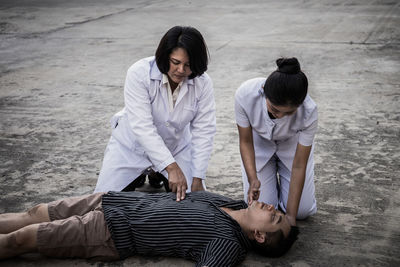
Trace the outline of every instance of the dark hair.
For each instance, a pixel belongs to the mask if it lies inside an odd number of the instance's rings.
[[[306,75],[301,71],[300,64],[296,58],[278,58],[276,62],[278,69],[270,74],[265,83],[264,88],[264,92],[266,97],[272,104],[280,106],[298,106],[302,104],[307,94],[308,85],[308,81]]]
[[[156,62],[159,69],[163,74],[167,74],[170,66],[170,59],[169,57],[173,50],[177,48],[181,48],[185,49],[189,57],[190,68],[192,72],[188,79],[193,79],[194,77],[202,75],[207,69],[209,55],[207,46],[200,32],[196,29],[192,27],[174,26],[163,36],[155,53]]]
[[[264,243],[259,243],[255,240],[252,240],[252,246],[255,251],[260,254],[264,256],[271,257],[279,257],[285,254],[291,247],[296,240],[299,233],[299,228],[296,226],[291,226],[288,236],[285,238],[282,230],[281,229],[275,232],[267,233],[268,237]]]

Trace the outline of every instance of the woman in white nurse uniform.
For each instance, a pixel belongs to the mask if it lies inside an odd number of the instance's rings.
[[[257,78],[246,81],[238,89],[235,95],[235,113],[239,134],[240,150],[242,161],[242,171],[245,200],[250,203],[254,200],[259,200],[263,202],[275,205],[285,211],[291,224],[296,226],[296,219],[303,219],[315,213],[317,209],[316,205],[314,181],[313,143],[315,134],[317,130],[317,107],[313,100],[307,95],[308,83],[306,75],[301,71],[299,61],[295,58],[281,58],[276,61],[278,68],[267,78]]]
[[[208,61],[208,51],[204,40],[199,31],[191,27],[175,26],[166,33],[161,40],[154,57],[145,58],[137,62],[130,67],[127,74],[124,90],[125,107],[112,118],[112,135],[106,148],[102,167],[96,187],[95,192],[108,191],[121,191],[150,168],[165,175],[168,179],[169,188],[177,194],[177,201],[184,198],[186,191],[193,191],[204,190],[204,180],[213,144],[213,139],[216,131],[215,104],[212,82],[210,78],[206,73]]]

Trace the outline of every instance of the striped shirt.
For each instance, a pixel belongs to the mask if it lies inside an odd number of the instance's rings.
[[[240,225],[219,207],[225,207],[235,209],[247,208],[247,204],[243,201],[235,201],[229,198],[205,191],[188,193],[183,201],[177,202],[175,193],[151,193],[135,192],[109,192],[102,197],[102,205],[107,223],[113,239],[120,256],[123,259],[136,253],[144,255],[158,255],[179,257],[196,261],[196,266],[232,266],[237,264],[245,258],[247,251],[250,247],[250,242],[242,231]]]

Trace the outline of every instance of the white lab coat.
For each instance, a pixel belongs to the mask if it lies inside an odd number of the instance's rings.
[[[305,146],[313,145],[315,134],[317,130],[317,107],[314,101],[307,95],[303,103],[298,108],[294,114],[278,119],[272,119],[269,117],[263,88],[266,78],[256,78],[244,82],[238,89],[235,95],[235,112],[237,124],[241,127],[252,127],[257,176],[261,183],[260,194],[260,200],[277,206],[278,202],[285,211],[288,196],[291,170],[298,142]],[[298,215],[299,219],[304,214],[310,215],[316,212],[315,190],[313,181],[314,165],[312,148],[307,165],[306,178],[299,209]],[[246,173],[242,163],[242,172],[244,187],[244,192],[245,200],[247,200],[248,182]],[[280,176],[280,189],[277,185],[277,172]]]
[[[154,56],[140,60],[132,65],[128,70],[124,89],[125,107],[111,118],[112,135],[106,149],[102,167],[96,187],[95,192],[114,190],[120,191],[141,174],[146,168],[151,167],[156,171],[162,172],[168,178],[165,167],[174,162],[178,163],[188,182],[188,190],[189,192],[193,177],[205,178],[207,168],[213,145],[213,140],[216,130],[215,104],[212,81],[206,73],[193,79],[186,79],[182,84],[174,109],[170,111],[169,106],[167,88],[162,82],[162,74],[157,67]]]

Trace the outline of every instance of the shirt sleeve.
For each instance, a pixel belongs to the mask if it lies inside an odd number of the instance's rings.
[[[147,155],[157,170],[162,170],[167,166],[175,161],[171,153],[158,133],[153,121],[149,92],[150,80],[148,67],[141,64],[136,63],[128,71],[125,83],[124,92],[125,106],[127,110],[130,127],[137,141],[144,149]]]
[[[196,267],[206,266],[209,267],[214,267],[225,266],[227,267],[236,265],[244,259],[246,255],[246,252],[238,243],[231,240],[223,239],[215,239],[209,243],[204,252],[201,256],[200,260],[196,263]]]
[[[238,125],[241,127],[246,128],[250,126],[250,123],[247,115],[243,107],[242,108],[243,103],[243,99],[240,94],[239,88],[235,95],[235,116],[237,125]]]
[[[298,141],[301,145],[306,146],[311,146],[313,143],[318,127],[318,120],[317,109],[315,106],[315,109],[311,111],[311,112],[305,122],[305,128],[300,131],[300,133]]]
[[[212,82],[210,78],[205,74],[204,86],[198,102],[197,112],[190,125],[192,137],[192,164],[191,168],[192,172],[192,176],[204,179],[205,177],[209,159],[211,155],[213,146],[213,141],[216,131],[216,127],[215,102]]]

